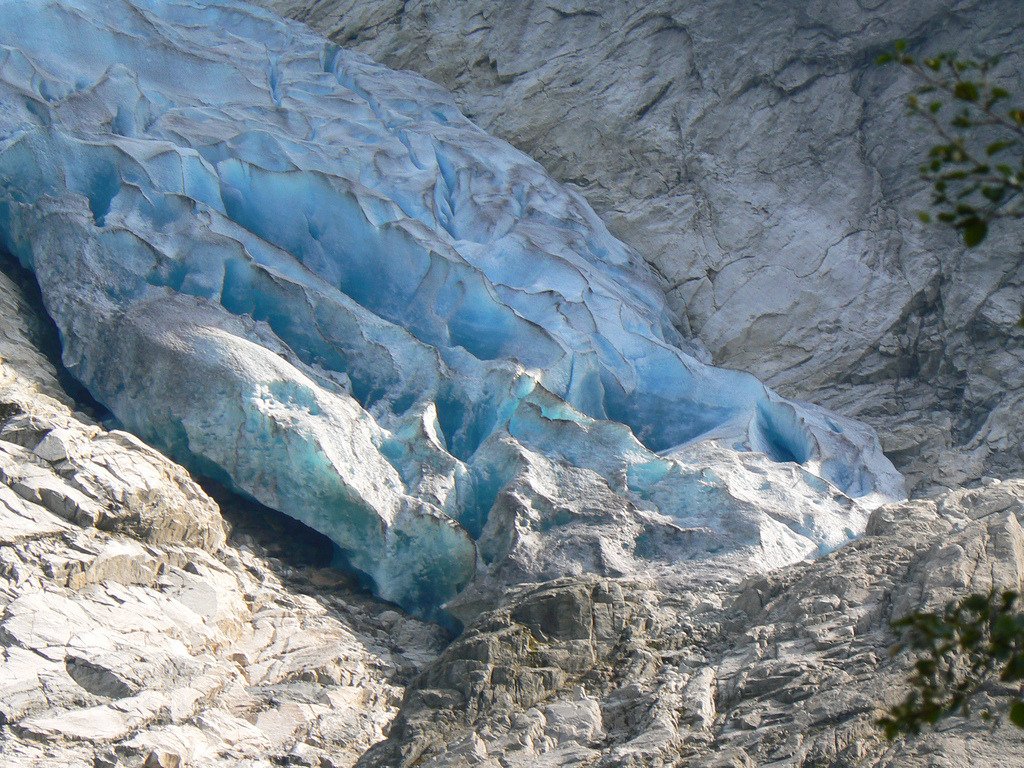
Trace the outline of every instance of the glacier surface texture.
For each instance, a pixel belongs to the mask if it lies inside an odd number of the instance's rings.
[[[580,196],[554,183],[535,162],[466,120],[443,90],[416,75],[392,71],[325,41],[304,28],[232,0],[29,0],[0,4],[0,235],[5,249],[36,274],[47,309],[60,329],[65,364],[124,426],[194,469],[326,533],[380,596],[429,616],[475,581],[527,579],[589,569],[618,572],[735,554],[744,561],[780,565],[834,548],[862,530],[870,505],[902,495],[902,483],[867,428],[806,404],[786,401],[745,373],[715,368],[674,330],[661,292],[639,257],[612,236]]]

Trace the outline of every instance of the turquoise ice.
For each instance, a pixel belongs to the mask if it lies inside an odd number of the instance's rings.
[[[65,364],[128,428],[192,467],[328,534],[381,596],[427,615],[460,591],[481,568],[474,542],[516,462],[495,446],[501,439],[595,473],[668,515],[679,514],[671,453],[708,440],[797,464],[849,497],[898,497],[902,484],[868,429],[810,406],[784,400],[746,373],[714,368],[673,327],[662,295],[639,256],[613,237],[581,197],[551,180],[539,165],[468,121],[440,88],[414,75],[389,70],[273,16],[234,0],[24,0],[0,4],[0,237],[5,248],[36,274],[47,309],[60,328]]]

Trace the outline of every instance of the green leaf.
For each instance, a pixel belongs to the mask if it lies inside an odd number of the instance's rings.
[[[1024,656],[1016,655],[1009,660],[1001,673],[1000,678],[1005,681],[1016,681],[1024,679]]]
[[[927,224],[931,223],[932,219],[930,213],[923,211],[918,212],[918,217],[923,223]]]
[[[986,147],[986,154],[990,156],[994,155],[1013,145],[1013,141],[1006,140],[994,141]]]
[[[988,225],[983,221],[979,219],[970,219],[962,225],[963,240],[966,246],[972,248],[980,244],[986,237],[988,230]],[[1024,717],[1024,711],[1021,716]]]
[[[982,188],[982,195],[994,203],[998,203],[1002,201],[1005,196],[1006,191],[1005,187],[997,187],[987,186]]]
[[[979,94],[979,90],[977,84],[971,81],[961,81],[956,83],[953,93],[955,97],[963,101],[974,102],[978,100]]]
[[[905,51],[907,47],[907,43],[905,39],[899,39],[894,42],[893,47],[896,52],[901,53]]]
[[[893,55],[887,52],[882,54],[877,57],[876,61],[876,65],[884,65],[889,63],[893,61]]]
[[[1024,701],[1017,700],[1012,703],[1010,708],[1009,717],[1010,721],[1019,728],[1024,728]]]

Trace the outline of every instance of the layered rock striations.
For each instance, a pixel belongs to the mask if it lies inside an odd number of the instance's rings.
[[[380,596],[428,616],[472,583],[474,588],[582,571],[621,573],[729,557],[742,570],[775,567],[835,548],[862,530],[870,506],[902,496],[902,482],[867,427],[807,404],[784,400],[746,373],[710,367],[673,327],[664,299],[638,256],[611,235],[582,198],[552,181],[535,162],[471,124],[436,86],[410,73],[396,73],[244,3],[67,1],[14,3],[2,9],[0,88],[9,107],[0,118],[0,234],[8,251],[33,272],[61,336],[64,364],[125,427],[194,469],[326,533]]]
[[[1022,470],[1021,338],[1021,242],[1010,228],[997,230],[984,248],[968,252],[949,234],[916,221],[930,199],[916,172],[930,142],[929,128],[906,117],[902,98],[914,84],[896,68],[876,68],[874,58],[897,38],[905,38],[915,54],[957,49],[965,56],[1003,56],[1000,75],[1012,92],[1021,93],[1023,15],[1017,0],[910,0],[747,3],[740,0],[624,2],[399,2],[395,0],[262,0],[275,8],[392,67],[415,70],[450,89],[471,119],[536,158],[557,179],[575,184],[617,236],[648,258],[662,275],[677,326],[704,341],[717,364],[751,371],[784,394],[821,403],[875,426],[888,453],[920,493],[993,475],[1012,478]]]

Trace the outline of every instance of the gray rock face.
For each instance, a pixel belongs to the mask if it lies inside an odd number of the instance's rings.
[[[877,510],[863,539],[822,560],[730,586],[703,585],[668,591],[658,581],[586,578],[556,581],[523,590],[474,624],[419,676],[408,692],[389,739],[366,754],[362,766],[729,766],[913,766],[1024,765],[1024,734],[1012,726],[953,720],[934,733],[894,743],[885,742],[872,722],[903,697],[911,661],[905,653],[890,658],[891,621],[914,610],[939,607],[953,596],[996,588],[1019,589],[1024,581],[1024,482],[1014,481]],[[987,690],[987,703],[1005,710],[1013,687]]]
[[[948,233],[922,227],[913,214],[929,200],[915,174],[929,135],[903,115],[902,97],[911,84],[896,70],[875,68],[873,58],[894,39],[907,37],[913,50],[1003,53],[1011,86],[1019,92],[1024,18],[1017,0],[909,0],[747,3],[730,0],[696,3],[661,0],[643,3],[589,2],[522,3],[373,0],[261,0],[394,68],[410,68],[452,89],[468,116],[539,160],[557,178],[577,185],[616,235],[647,257],[662,275],[681,329],[703,340],[719,364],[753,372],[789,395],[807,398],[875,425],[886,449],[919,490],[977,479],[986,474],[1008,477],[1022,467],[1021,372],[1021,252],[1019,234],[997,231],[986,248],[968,254]]]
[[[218,505],[179,467],[125,432],[109,431],[73,409],[50,362],[32,344],[32,313],[10,279],[0,272],[0,540],[0,765],[4,768],[54,768],[313,765],[349,766],[384,733],[412,671],[439,651],[444,633],[365,597],[338,571],[269,557],[274,534],[263,525],[238,526],[229,540]],[[303,548],[292,532],[288,548],[294,554]]]

